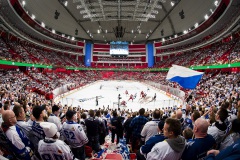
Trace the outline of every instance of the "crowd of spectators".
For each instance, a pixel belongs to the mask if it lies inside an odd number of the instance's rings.
[[[240,38],[236,38],[227,42],[219,42],[215,43],[210,46],[201,49],[179,53],[174,56],[170,56],[166,59],[155,63],[154,68],[168,68],[175,64],[188,67],[195,66],[223,64],[238,62],[240,61],[239,52],[239,48]],[[83,57],[80,55],[79,61],[71,56],[66,54],[44,49],[44,48],[27,43],[23,42],[10,41],[4,38],[0,38],[0,48],[1,46],[0,57],[1,59],[18,61],[19,62],[33,63],[49,65],[65,66],[80,67],[84,68]],[[123,58],[118,58],[98,57],[98,61],[92,63],[93,67],[106,68],[129,68],[127,69],[136,68],[147,68],[147,63],[140,62],[142,58],[134,58],[129,57]],[[105,63],[105,61],[118,61],[124,63]],[[134,64],[125,62],[137,62]],[[100,63],[104,60],[104,64]]]
[[[206,48],[186,52],[175,55],[177,56],[172,57],[172,56],[167,59],[165,59],[161,62],[156,63],[154,67],[158,68],[159,67],[167,68],[171,67],[172,64],[176,64],[178,65],[191,67],[192,66],[212,65],[217,64],[224,64],[238,62],[240,61],[239,58],[240,53],[239,52],[239,44],[240,40],[238,37],[237,39],[227,42],[220,42],[213,44],[210,46]]]
[[[84,65],[82,61],[78,60],[75,59],[77,58],[71,58],[71,55],[57,52],[55,51],[47,50],[41,47],[22,42],[12,41],[7,40],[2,38],[0,38],[0,45],[1,49],[0,54],[0,58],[6,60],[11,60],[21,62],[32,63],[50,65],[67,66],[80,67],[84,67]]]
[[[94,153],[98,153],[106,142],[103,138],[108,137],[112,140],[109,143],[116,145],[121,138],[125,137],[131,146],[131,151],[137,154],[138,159],[162,159],[166,158],[179,159],[199,159],[206,156],[207,152],[217,154],[224,153],[234,142],[238,143],[239,131],[239,122],[238,115],[240,104],[239,98],[240,86],[240,73],[226,73],[219,70],[207,73],[203,77],[196,89],[190,91],[186,91],[186,96],[185,103],[181,106],[170,106],[163,109],[160,105],[154,110],[142,109],[138,112],[133,112],[129,109],[115,110],[111,109],[111,106],[98,108],[100,110],[84,110],[75,106],[69,106],[62,104],[53,104],[52,101],[46,100],[45,96],[33,91],[33,88],[48,92],[58,87],[68,83],[73,84],[73,88],[98,80],[102,79],[106,71],[86,71],[66,73],[64,72],[47,72],[36,69],[22,72],[20,70],[10,71],[1,71],[1,93],[2,117],[3,123],[2,128],[5,135],[9,138],[8,130],[16,124],[5,117],[13,117],[14,115],[19,118],[17,107],[23,108],[24,116],[30,121],[23,123],[31,126],[29,132],[25,131],[27,136],[31,132],[34,133],[34,128],[44,128],[42,122],[47,121],[56,125],[61,134],[57,136],[55,134],[49,137],[47,132],[36,140],[29,136],[30,142],[34,142],[35,146],[25,146],[26,150],[22,156],[26,159],[34,153],[36,159],[43,156],[43,151],[37,144],[42,144],[47,139],[52,138],[51,140],[60,138],[59,143],[67,143],[73,153],[72,157],[85,157],[84,148],[88,151],[88,147],[92,148]],[[165,79],[166,73],[138,72],[115,72],[106,78],[110,79],[124,80],[138,80],[153,81],[182,89],[177,84],[168,82]],[[79,126],[84,132],[79,132],[82,142],[75,146],[69,138],[73,135],[69,131],[64,131],[62,125],[66,129],[73,123]],[[6,152],[6,148],[1,148],[4,156],[11,154]],[[12,155],[19,154],[16,150],[10,150]],[[57,120],[51,120],[50,116],[55,116]],[[38,124],[34,127],[34,116]],[[208,151],[211,149],[220,149],[220,152],[215,150]],[[213,154],[208,157],[213,158]]]

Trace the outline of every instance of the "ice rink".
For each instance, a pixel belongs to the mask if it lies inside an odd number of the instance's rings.
[[[118,97],[120,93],[121,100],[119,100],[120,104],[124,101],[126,102],[126,106],[120,105],[121,110],[123,108],[132,110],[133,111],[137,111],[142,107],[149,110],[157,108],[170,107],[175,106],[173,105],[179,106],[180,102],[172,98],[165,95],[158,90],[146,84],[140,82],[128,81],[99,81],[88,85],[77,91],[70,94],[66,94],[64,97],[59,100],[62,104],[66,104],[71,105],[74,107],[79,107],[86,109],[92,109],[103,108],[103,106],[107,107],[109,104],[109,107],[114,109],[118,107]],[[145,99],[142,99],[140,96],[141,91],[145,92],[147,95]],[[129,99],[130,94],[136,95],[136,97],[133,101]],[[156,92],[156,100],[152,101],[153,97]],[[96,104],[96,97],[98,97],[98,107]],[[128,95],[125,94],[126,90],[128,91]]]

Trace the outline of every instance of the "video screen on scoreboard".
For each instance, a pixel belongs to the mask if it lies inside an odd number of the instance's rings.
[[[115,41],[111,42],[110,43],[110,55],[128,55],[129,53],[129,44],[128,42],[118,41],[113,42]]]

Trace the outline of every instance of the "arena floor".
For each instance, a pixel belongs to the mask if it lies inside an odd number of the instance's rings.
[[[109,104],[109,107],[114,109],[118,107],[118,95],[120,94],[121,98],[120,103],[125,100],[126,106],[120,105],[120,109],[121,108],[129,109],[133,111],[137,111],[142,107],[149,110],[157,108],[164,108],[168,107],[179,106],[180,102],[169,97],[165,95],[158,90],[146,84],[138,82],[130,81],[98,81],[98,82],[88,85],[77,91],[73,93],[68,95],[67,94],[59,101],[63,104],[73,105],[73,107],[79,107],[86,109],[92,109],[103,108],[103,106],[107,107]],[[145,92],[147,95],[145,99],[142,99],[140,96],[141,91]],[[129,100],[130,94],[137,95],[133,101]],[[151,100],[156,92],[156,102]],[[98,106],[96,106],[96,96],[98,96]],[[125,94],[126,90],[128,91],[128,95]]]

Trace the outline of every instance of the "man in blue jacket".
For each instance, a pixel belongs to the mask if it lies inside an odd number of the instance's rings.
[[[204,158],[206,155],[207,151],[211,149],[215,146],[216,142],[214,138],[211,135],[207,134],[208,128],[208,122],[203,118],[198,118],[195,122],[194,126],[193,131],[195,138],[187,142],[186,146],[182,155],[182,160],[192,160]]]

